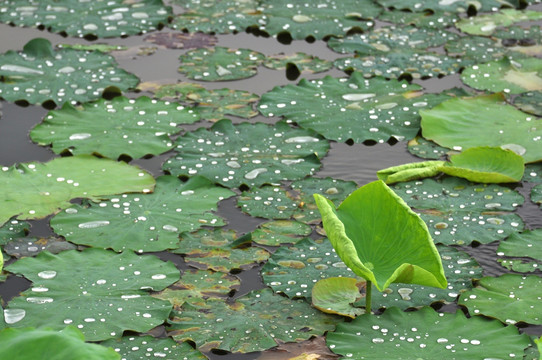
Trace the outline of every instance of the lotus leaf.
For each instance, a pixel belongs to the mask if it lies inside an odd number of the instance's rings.
[[[87,341],[95,341],[118,337],[126,330],[145,332],[162,323],[171,311],[171,306],[169,302],[153,298],[148,295],[148,289],[158,291],[163,289],[179,279],[179,272],[172,263],[166,263],[153,256],[145,255],[139,256],[129,250],[119,254],[106,250],[89,248],[81,252],[73,250],[61,252],[57,256],[44,251],[34,258],[23,258],[8,266],[5,270],[24,276],[32,282],[32,288],[10,301],[7,309],[4,309],[4,319],[11,327],[40,326],[49,326],[57,331],[68,325],[76,325],[83,333]]]
[[[462,245],[469,244],[474,241],[485,244],[504,238],[513,233],[523,230],[523,222],[517,214],[512,213],[524,200],[522,195],[506,187],[495,185],[471,184],[463,179],[448,177],[438,181],[427,179],[393,185],[394,192],[404,199],[408,205],[417,211],[428,226],[435,242],[450,245]]]
[[[24,237],[28,234],[30,228],[30,224],[23,221],[12,220],[7,222],[2,226],[0,226],[0,245],[4,245],[13,240]]]
[[[155,191],[150,194],[134,194],[101,198],[100,202],[85,206],[75,205],[56,215],[50,222],[55,232],[73,243],[121,251],[129,249],[141,252],[157,251],[174,248],[178,245],[180,232],[194,231],[203,226],[224,226],[223,219],[210,212],[216,210],[217,202],[234,195],[232,191],[215,186],[208,180],[202,177],[195,177],[184,183],[172,176],[162,176],[157,178]]]
[[[526,163],[534,162],[542,160],[542,129],[539,125],[542,121],[518,110],[513,106],[505,104],[502,94],[481,95],[473,98],[456,98],[445,101],[429,110],[420,110],[422,133],[425,138],[433,141],[442,146],[459,150],[463,150],[478,146],[497,146],[514,151],[523,157]]]
[[[0,357],[4,359],[76,359],[99,360],[116,360],[121,358],[113,349],[96,344],[89,343],[85,343],[83,334],[76,328],[71,325],[60,331],[53,330],[48,328],[37,329],[33,328],[16,329],[14,328],[7,328],[0,331],[0,341],[3,345],[0,349]]]
[[[263,54],[247,49],[231,49],[224,47],[214,47],[191,50],[180,56],[181,64],[179,71],[186,74],[187,78],[203,81],[219,81],[234,80],[246,78],[253,76],[257,73],[257,68],[265,58]]]
[[[2,168],[0,174],[0,180],[3,184],[3,192],[0,198],[0,226],[14,216],[18,219],[38,219],[70,206],[69,200],[80,197],[89,198],[95,198],[101,195],[105,195],[132,192],[150,192],[153,188],[155,182],[151,175],[136,167],[110,160],[100,159],[86,155],[72,157],[56,158],[47,163],[26,163]]]
[[[243,192],[238,199],[238,205],[242,211],[252,216],[273,219],[287,219],[291,218],[299,207],[299,203],[289,197],[287,192],[280,187],[276,186],[263,186],[263,187]]]
[[[466,64],[471,65],[475,63],[479,64],[488,62],[493,60],[500,59],[504,56],[509,54],[511,50],[499,44],[499,43],[496,39],[480,36],[465,36],[451,41],[445,44],[446,53],[450,56],[462,58]]]
[[[536,203],[541,205],[542,207],[542,184],[538,185],[537,185],[531,189],[531,200]]]
[[[109,86],[113,86],[123,91],[127,89],[135,87],[139,80],[136,76],[116,67],[116,63],[113,57],[96,51],[90,52],[85,52],[69,49],[53,50],[49,41],[38,37],[28,42],[21,53],[9,51],[0,56],[0,97],[11,102],[23,100],[33,104],[40,104],[53,100],[56,104],[83,102],[100,98],[104,90]]]
[[[133,158],[139,158],[149,154],[157,155],[173,148],[173,142],[169,136],[177,134],[182,130],[177,126],[183,124],[189,124],[199,120],[199,116],[191,109],[187,109],[175,103],[153,100],[147,97],[140,97],[134,100],[123,97],[117,97],[110,101],[100,100],[94,103],[85,103],[81,108],[77,108],[67,103],[59,110],[50,111],[42,123],[33,128],[30,133],[31,139],[41,145],[52,144],[53,151],[58,154],[64,151],[68,151],[74,154],[96,154],[115,159],[124,154],[128,155]]]
[[[329,70],[332,66],[331,62],[314,56],[299,52],[289,55],[281,54],[269,56],[264,60],[263,65],[266,67],[277,70],[288,70],[289,63],[297,68],[298,72],[317,73]]]
[[[386,11],[378,17],[379,20],[396,24],[405,25],[413,25],[420,28],[443,29],[453,26],[459,19],[457,14],[445,11],[408,12],[396,10],[392,10],[390,11]]]
[[[439,146],[433,142],[425,139],[422,137],[418,136],[408,142],[407,149],[410,153],[418,157],[428,159],[433,159],[438,160],[444,158],[448,153],[449,149]]]
[[[509,238],[499,244],[497,256],[508,256],[505,258],[498,258],[499,263],[507,269],[519,272],[532,272],[538,269],[542,269],[542,229],[536,229],[532,230],[528,230],[520,233],[511,234]],[[529,259],[510,259],[509,257],[523,257]]]
[[[240,280],[234,276],[218,272],[197,270],[187,270],[182,275],[181,280],[162,291],[151,295],[156,298],[170,301],[175,309],[179,310],[182,305],[186,302],[190,303],[196,306],[205,306],[205,302],[210,298],[226,298],[230,293],[239,289],[240,285]]]
[[[211,269],[215,271],[228,272],[234,269],[248,269],[255,266],[259,263],[266,261],[270,255],[267,251],[261,248],[248,246],[251,240],[250,236],[238,237],[235,231],[218,229],[212,230],[203,229],[193,233],[185,233],[181,235],[179,246],[171,252],[186,255],[185,260],[189,265],[202,269]]]
[[[207,307],[199,308],[186,303],[180,312],[173,311],[173,317],[170,321],[169,334],[177,341],[191,340],[196,343],[197,348],[201,351],[208,351],[212,349],[218,349],[240,353],[265,350],[275,346],[279,343],[304,340],[333,329],[340,320],[339,317],[325,314],[313,308],[303,300],[293,300],[274,294],[268,289],[254,291],[230,304],[221,300],[211,299],[207,301]]]
[[[266,183],[273,183],[282,180],[295,180],[313,174],[320,166],[319,158],[323,157],[328,151],[329,145],[321,136],[310,130],[294,129],[284,122],[280,122],[274,125],[259,123],[252,124],[244,123],[234,126],[230,120],[224,119],[213,125],[210,129],[202,128],[186,134],[175,141],[177,154],[165,162],[163,169],[176,176],[192,176],[197,174],[202,175],[226,187],[235,187],[245,184],[249,186],[259,186]]]
[[[287,0],[261,0],[263,14],[266,22],[259,28],[271,35],[280,35],[286,32],[293,39],[300,40],[308,38],[323,39],[332,36],[343,36],[353,29],[366,30],[374,24],[366,19],[373,19],[382,12],[381,8],[369,0],[323,0],[316,6],[305,6],[304,3]]]
[[[533,275],[524,276],[513,274],[505,274],[497,278],[491,277],[485,277],[480,279],[477,287],[462,294],[459,300],[459,304],[465,305],[471,314],[478,314],[496,318],[504,322],[511,324],[518,322],[524,322],[538,325],[542,324],[541,298],[542,280],[539,276]]]
[[[45,237],[35,238],[22,237],[9,242],[3,246],[3,251],[7,254],[13,257],[18,258],[31,256],[35,256],[45,250],[53,254],[57,254],[63,251],[76,249],[75,245],[61,238],[55,237],[51,237],[43,238]]]
[[[147,0],[128,2],[121,0],[96,0],[91,2],[67,0],[48,0],[44,1],[32,0],[9,0],[3,2],[0,11],[0,22],[9,23],[29,27],[42,26],[53,32],[61,32],[71,36],[85,37],[90,35],[98,37],[114,37],[139,34],[154,30],[167,23],[172,14],[171,8],[164,6],[161,0]]]
[[[501,46],[504,46],[509,52],[509,57],[521,57],[521,55],[536,56],[542,55],[542,30],[540,25],[533,25],[529,27],[519,26],[512,26],[507,28],[499,29],[491,36],[499,40]]]
[[[343,355],[347,358],[366,359],[411,359],[415,358],[428,359],[442,358],[447,360],[476,359],[484,359],[510,357],[522,358],[524,349],[530,342],[529,337],[519,333],[517,328],[504,325],[498,321],[479,317],[467,318],[459,309],[455,314],[449,313],[438,313],[430,307],[425,307],[418,311],[404,312],[392,306],[379,316],[365,314],[348,323],[339,324],[334,332],[327,333],[327,344],[335,353]]]
[[[302,127],[312,129],[332,140],[345,142],[350,139],[357,143],[369,140],[383,142],[392,137],[400,139],[413,138],[419,130],[419,109],[433,106],[449,98],[447,95],[424,94],[419,86],[382,78],[365,79],[361,73],[355,72],[347,79],[328,76],[318,80],[301,80],[298,85],[289,85],[277,87],[262,96],[258,108],[264,116],[282,116]]]
[[[427,0],[421,3],[417,0],[376,0],[377,3],[385,7],[390,7],[401,10],[409,10],[415,12],[419,12],[428,10],[437,11],[446,11],[460,13],[465,13],[471,7],[478,12],[484,12],[495,11],[502,7],[516,7],[517,1],[513,0],[485,0],[481,1],[461,0]]]
[[[542,163],[539,163],[535,164],[530,164],[526,166],[526,169],[524,175],[523,181],[531,182],[537,184],[542,183]]]
[[[351,306],[353,303],[361,297],[360,292],[366,283],[353,278],[335,277],[320,280],[315,284],[312,290],[312,305],[318,309],[326,313],[336,314],[346,316],[353,318],[364,313],[363,309]]]
[[[300,297],[310,298],[314,284],[319,280],[334,277],[349,277],[356,276],[352,272],[337,255],[330,242],[326,239],[314,240],[306,238],[289,247],[281,247],[273,254],[262,268],[261,272],[264,283],[268,286],[272,288],[274,292],[284,294],[291,298]]]
[[[473,35],[483,35],[487,36],[492,34],[498,27],[511,25],[517,22],[532,21],[542,19],[542,12],[530,10],[503,9],[499,12],[461,19],[454,25],[460,30],[465,33]]]
[[[252,232],[252,241],[258,244],[270,246],[278,246],[285,243],[296,243],[312,233],[312,228],[308,225],[300,222],[287,220],[277,220],[264,223],[259,226],[259,228]]]
[[[115,51],[124,51],[129,50],[127,46],[116,45],[112,45],[100,43],[94,44],[62,44],[56,45],[60,48],[65,49],[70,49],[86,51],[99,51],[103,53],[109,53]]]
[[[187,342],[179,344],[170,338],[155,338],[151,336],[125,336],[118,339],[111,339],[101,343],[100,345],[112,347],[122,356],[122,359],[139,360],[144,360],[148,359],[152,356],[156,358],[181,359],[200,360],[205,360],[208,358],[193,348]]]
[[[200,32],[188,34],[176,32],[172,33],[158,32],[160,33],[154,33],[149,35],[144,38],[145,41],[153,43],[163,48],[172,49],[187,49],[207,47],[212,47],[217,43],[218,39],[214,36],[208,34],[204,34]]]
[[[531,92],[525,92],[519,95],[513,99],[513,104],[521,110],[525,112],[539,116],[542,116],[542,91],[533,91]]]

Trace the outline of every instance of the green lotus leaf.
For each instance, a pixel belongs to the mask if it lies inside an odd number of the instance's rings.
[[[103,92],[107,87],[114,86],[122,91],[134,87],[139,81],[137,77],[117,67],[114,58],[100,52],[85,52],[69,49],[53,50],[49,41],[41,38],[30,40],[25,46],[22,52],[8,51],[0,56],[0,97],[11,102],[23,100],[33,104],[40,104],[50,101],[60,104],[67,102],[76,103],[100,98]]]
[[[312,228],[308,225],[297,221],[285,220],[275,220],[277,221],[272,221],[261,224],[258,229],[254,230],[251,235],[254,242],[258,244],[270,246],[278,246],[285,243],[296,243],[312,233]]]
[[[408,12],[396,10],[384,11],[378,18],[379,20],[401,25],[413,25],[419,28],[444,29],[453,26],[459,19],[457,14],[445,11]]]
[[[487,12],[494,11],[502,7],[514,7],[517,5],[517,1],[513,0],[485,0],[481,1],[459,0],[449,0],[445,1],[441,0],[428,0],[420,3],[418,0],[376,0],[377,3],[385,7],[391,7],[400,10],[409,10],[415,12],[419,12],[428,10],[437,11],[446,11],[458,13],[465,13],[471,7],[478,12]]]
[[[207,47],[211,47],[215,45],[219,39],[215,36],[198,32],[189,34],[178,32],[158,32],[149,35],[144,38],[145,41],[153,43],[162,48],[171,49],[187,49]]]
[[[504,357],[513,357],[522,358],[524,349],[530,342],[528,335],[518,333],[518,328],[511,326],[505,326],[499,321],[478,317],[467,318],[460,310],[455,313],[438,313],[430,307],[425,307],[418,311],[404,312],[392,306],[379,316],[368,314],[361,315],[351,322],[338,325],[336,330],[327,334],[327,345],[336,353],[349,358],[378,360],[383,359],[432,359],[441,358],[453,360],[466,359],[500,359]]]
[[[337,314],[353,318],[364,313],[364,309],[359,308],[351,305],[362,297],[360,291],[364,289],[366,283],[355,278],[341,277],[332,277],[320,280],[315,284],[312,290],[312,305],[316,308],[326,313]]]
[[[542,91],[534,91],[530,92],[525,92],[519,95],[513,99],[513,104],[521,110],[525,112],[539,116],[542,116]]]
[[[32,237],[22,237],[11,241],[3,246],[3,251],[10,256],[17,258],[35,256],[44,250],[54,254],[57,254],[63,251],[77,249],[76,245],[66,241],[61,238],[52,236],[47,238],[43,237],[36,238]]]
[[[521,272],[531,272],[542,268],[542,229],[535,229],[533,230],[527,230],[521,233],[512,234],[504,241],[500,242],[497,254],[499,257],[497,260],[501,265],[510,270]],[[521,257],[525,259],[512,259],[509,257]],[[506,258],[502,258],[502,256],[507,256]]]
[[[414,307],[428,306],[435,302],[453,303],[461,292],[469,290],[473,287],[472,280],[481,278],[483,270],[475,260],[466,253],[449,246],[436,245],[441,257],[445,276],[448,281],[448,285],[446,289],[441,289],[413,284],[392,284],[386,289],[382,293],[378,292],[372,294],[372,301],[376,308],[381,307],[398,307],[403,310]],[[364,306],[364,300],[354,304],[356,306]]]
[[[289,197],[287,192],[279,186],[264,186],[263,187],[250,190],[251,191],[244,191],[238,199],[237,205],[241,208],[242,211],[252,216],[273,219],[287,219],[291,218],[299,207],[299,203]]]
[[[85,343],[83,334],[76,328],[72,326],[68,326],[60,331],[53,330],[48,328],[37,329],[28,327],[23,329],[7,328],[0,331],[0,341],[3,345],[0,349],[0,357],[6,359],[10,358],[17,359],[77,359],[100,360],[116,360],[121,358],[112,348],[90,343]]]
[[[191,50],[180,56],[181,64],[178,70],[182,73],[185,73],[188,78],[203,81],[222,81],[242,79],[254,76],[257,72],[257,68],[264,59],[264,55],[254,51],[246,49],[231,49],[224,47],[214,47]]]
[[[533,56],[538,56],[542,55],[542,30],[540,25],[532,25],[528,27],[524,25],[525,26],[512,26],[496,30],[492,37],[499,40],[500,45],[506,48],[509,53],[509,57],[514,58],[519,57],[521,59],[522,55]]]
[[[282,116],[304,128],[313,129],[331,140],[344,142],[351,139],[358,144],[368,139],[383,142],[392,137],[400,139],[413,138],[419,130],[419,119],[418,110],[427,107],[429,108],[449,98],[448,95],[424,94],[419,86],[382,78],[365,79],[361,73],[355,72],[347,79],[328,76],[318,80],[301,80],[298,85],[288,85],[275,88],[262,96],[258,108],[264,116]]]
[[[99,203],[91,203],[87,206],[74,205],[52,218],[50,223],[55,232],[73,243],[121,251],[128,249],[140,252],[157,251],[174,248],[178,245],[180,232],[194,231],[203,226],[224,226],[224,220],[211,212],[216,210],[218,202],[235,194],[231,191],[214,185],[208,180],[202,177],[195,177],[184,183],[174,176],[161,176],[156,179],[155,191],[150,194],[134,194],[101,198]]]
[[[464,37],[460,37],[445,44],[445,50],[449,56],[459,57],[469,65],[485,63],[493,60],[502,59],[502,57],[509,54],[511,50],[499,44],[499,43],[496,39],[480,36],[466,36]]]
[[[29,223],[22,221],[14,220],[10,220],[12,221],[7,222],[2,226],[0,226],[0,245],[4,245],[16,239],[20,238],[24,238],[29,233],[30,225]]]
[[[342,36],[354,29],[366,30],[374,24],[366,19],[373,19],[382,12],[382,8],[368,0],[344,0],[340,1],[326,0],[321,1],[318,6],[306,6],[300,2],[294,2],[287,0],[261,0],[262,12],[265,17],[265,22],[259,29],[273,35],[289,34],[290,38],[297,40],[302,40],[307,38],[322,39],[332,36]]]
[[[101,195],[105,195],[132,192],[149,192],[153,189],[155,181],[153,177],[139,168],[122,163],[105,159],[100,159],[86,155],[70,157],[57,158],[45,163],[25,163],[8,167],[2,167],[0,174],[0,181],[3,185],[3,193],[0,197],[0,226],[14,216],[21,220],[42,218],[70,206],[69,200],[76,198],[94,198]]]
[[[542,207],[542,184],[538,185],[537,185],[531,189],[531,200],[536,203],[541,205]]]
[[[227,187],[237,187],[243,184],[250,186],[259,186],[266,183],[273,183],[283,180],[294,180],[313,174],[321,165],[319,159],[327,153],[330,144],[312,130],[294,129],[284,122],[280,122],[274,125],[242,123],[234,126],[231,121],[226,118],[214,124],[210,129],[203,128],[187,133],[183,137],[179,137],[175,142],[177,155],[167,160],[162,168],[173,175],[186,177],[198,174],[206,177],[215,182]]]
[[[145,33],[156,29],[167,24],[168,18],[172,16],[172,8],[164,6],[161,0],[148,0],[129,2],[121,0],[97,0],[90,3],[84,2],[76,2],[69,0],[48,0],[44,1],[30,0],[10,0],[3,2],[0,12],[0,22],[29,27],[42,26],[53,32],[61,32],[71,36],[84,37],[88,36],[105,37],[115,37]]]
[[[101,345],[111,347],[124,359],[135,360],[142,360],[149,359],[150,357],[174,359],[206,360],[208,358],[193,348],[187,342],[179,344],[170,338],[157,338],[148,336],[127,336],[117,339],[112,339],[102,342]]]
[[[427,228],[422,219],[408,207],[406,203],[381,181],[375,181],[364,186],[350,194],[336,210],[334,204],[318,194],[314,194],[322,218],[323,226],[338,255],[354,273],[375,284],[379,291],[383,291],[392,283],[408,283],[445,288],[447,284],[440,257]],[[392,222],[384,220],[392,218]]]
[[[169,323],[168,333],[177,341],[191,340],[196,343],[197,348],[201,351],[208,351],[212,349],[218,349],[241,353],[265,350],[275,346],[280,342],[288,342],[305,340],[313,336],[321,335],[325,332],[333,329],[337,323],[341,321],[339,317],[325,314],[313,308],[303,300],[293,300],[274,294],[268,289],[254,291],[230,304],[220,300],[210,299],[206,302],[208,307],[200,308],[186,303],[180,312],[173,311],[173,316]]]
[[[542,183],[542,163],[534,163],[536,164],[532,164],[526,165],[525,173],[524,174],[523,181],[530,182],[535,184],[539,184]]]
[[[393,188],[394,192],[405,200],[407,204],[418,212],[427,225],[435,242],[447,245],[467,245],[474,241],[484,244],[503,239],[511,234],[522,230],[524,225],[520,217],[513,212],[518,206],[523,204],[524,198],[518,192],[499,185],[471,184],[465,180],[453,177],[447,177],[439,181],[428,179],[395,184]]]
[[[248,269],[253,267],[262,262],[266,261],[270,255],[267,251],[261,248],[248,246],[251,241],[251,236],[238,237],[235,231],[219,229],[213,230],[202,229],[194,233],[183,233],[180,238],[180,243],[176,249],[171,250],[171,252],[185,255],[185,259],[186,263],[194,267],[202,269],[209,269],[226,273],[234,269]]]
[[[71,250],[54,255],[44,251],[34,258],[23,258],[8,266],[5,270],[24,276],[32,282],[32,288],[10,301],[7,309],[4,309],[4,320],[12,327],[39,326],[48,326],[56,330],[62,329],[67,325],[74,325],[84,334],[87,341],[97,341],[120,336],[126,330],[145,332],[162,323],[171,311],[171,306],[169,302],[153,298],[148,295],[148,289],[158,291],[163,289],[179,279],[179,272],[172,263],[166,263],[153,256],[139,256],[129,250],[119,254],[106,250],[89,248],[81,252]]]
[[[514,59],[504,58],[503,59],[473,66],[465,69],[461,74],[461,78],[464,83],[476,89],[497,92],[503,91],[506,93],[517,94],[529,91],[542,90],[542,60],[535,58]]]
[[[479,280],[478,287],[475,288],[462,294],[459,300],[459,304],[466,306],[471,314],[478,314],[496,318],[506,323],[513,324],[517,322],[524,322],[537,325],[542,324],[540,294],[542,287],[542,280],[539,276],[533,275],[524,276],[513,274],[505,274],[497,278],[491,277],[485,277]]]
[[[331,243],[326,239],[313,240],[309,238],[306,238],[289,247],[281,247],[277,249],[262,268],[261,272],[264,283],[268,286],[272,288],[274,292],[284,294],[291,298],[301,297],[310,298],[314,284],[321,279],[326,279],[332,277],[351,277],[356,276],[344,263],[335,252]]]
[[[188,302],[196,306],[205,306],[205,302],[210,298],[226,298],[231,292],[239,289],[240,285],[240,280],[232,275],[213,271],[191,270],[186,270],[182,275],[181,280],[160,292],[152,294],[153,297],[171,302],[175,309],[179,310],[184,303]]]
[[[433,141],[442,146],[459,150],[464,150],[472,147],[483,146],[497,146],[514,151],[523,157],[526,163],[534,162],[542,160],[541,144],[542,138],[542,129],[538,126],[542,121],[518,110],[514,107],[503,102],[503,97],[500,93],[491,95],[484,95],[471,98],[456,98],[448,100],[429,110],[420,110],[422,133],[425,138]]]
[[[508,26],[517,22],[532,21],[542,19],[542,12],[529,10],[504,9],[498,12],[466,18],[460,20],[454,25],[462,32],[473,35],[483,35],[487,36],[492,34],[496,29],[497,27]]]
[[[96,154],[115,159],[124,154],[128,155],[133,158],[139,158],[149,154],[158,155],[173,148],[173,142],[169,136],[177,134],[181,131],[180,124],[189,124],[199,120],[199,116],[191,109],[187,109],[174,103],[152,100],[147,97],[140,97],[134,100],[123,97],[117,97],[110,101],[103,100],[93,103],[84,103],[81,108],[77,108],[67,103],[59,110],[50,111],[42,123],[33,128],[30,133],[30,138],[41,146],[52,144],[53,151],[57,154],[67,150],[73,154]]]
[[[265,67],[277,70],[288,70],[288,67],[294,65],[298,70],[298,72],[317,73],[329,70],[333,66],[331,62],[327,60],[321,59],[315,56],[306,54],[301,52],[297,52],[290,55],[280,54],[266,57],[263,63]]]
[[[56,46],[62,49],[70,49],[86,51],[99,51],[103,53],[109,53],[115,51],[124,51],[128,50],[128,46],[117,45],[113,45],[101,43],[94,44],[60,44]]]
[[[428,159],[440,160],[448,155],[449,149],[439,146],[435,143],[427,140],[420,136],[418,136],[408,142],[407,146],[407,150],[412,154],[416,156],[421,158]]]

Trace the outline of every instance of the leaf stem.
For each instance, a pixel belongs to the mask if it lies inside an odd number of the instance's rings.
[[[365,309],[366,313],[371,314],[371,302],[372,286],[372,282],[368,280],[366,282],[366,304]]]

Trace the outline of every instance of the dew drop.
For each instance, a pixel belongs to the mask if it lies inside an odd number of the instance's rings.
[[[367,93],[365,94],[361,93],[357,93],[355,94],[343,94],[342,97],[344,100],[353,101],[358,101],[363,100],[374,97],[377,95],[373,93]]]
[[[178,228],[172,225],[164,225],[163,224],[162,229],[170,232],[178,232]]]
[[[57,276],[57,272],[53,270],[48,270],[46,271],[42,271],[38,273],[38,276],[43,279],[52,279]]]
[[[296,137],[292,137],[285,140],[286,143],[301,143],[318,142],[319,140],[319,139],[314,137],[308,136],[300,136]]]
[[[89,133],[76,133],[69,136],[69,140],[83,140],[87,139],[91,137],[91,134]]]
[[[87,229],[96,228],[109,225],[110,223],[109,221],[105,220],[96,220],[98,221],[94,221],[82,223],[77,226],[82,229]]]
[[[267,169],[265,168],[258,168],[249,172],[244,176],[245,178],[250,180],[254,179],[260,174],[267,172]]]
[[[20,321],[24,318],[26,314],[25,310],[21,309],[4,309],[4,321],[8,324],[12,324],[16,323]]]

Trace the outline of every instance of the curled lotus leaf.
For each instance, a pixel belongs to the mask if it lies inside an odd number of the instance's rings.
[[[515,233],[509,236],[505,241],[501,241],[497,250],[498,259],[497,260],[502,266],[510,270],[524,273],[531,272],[542,269],[542,228],[531,230],[527,230],[521,233]],[[514,257],[519,257],[522,259],[514,259]]]
[[[144,335],[142,336],[124,336],[118,339],[112,339],[102,342],[101,345],[113,348],[123,359],[140,360],[147,359],[152,355],[157,358],[179,359],[202,360],[208,359],[197,350],[193,349],[187,342],[179,344],[170,338],[156,338],[152,336]]]

